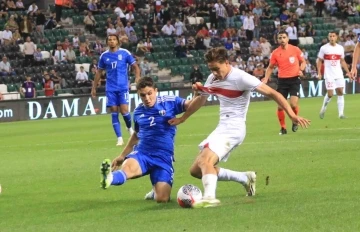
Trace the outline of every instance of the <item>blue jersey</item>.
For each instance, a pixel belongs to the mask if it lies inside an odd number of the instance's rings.
[[[106,70],[106,91],[121,91],[128,90],[129,86],[128,85],[128,66],[133,65],[136,61],[135,59],[128,50],[120,48],[117,52],[111,52],[108,50],[101,54],[98,64],[98,68],[101,69]]]
[[[142,104],[141,104],[135,109],[133,114],[134,120],[135,130],[139,139],[139,142],[135,150],[149,155],[160,156],[174,156],[174,139],[176,132],[176,126],[172,126],[167,122],[178,114],[185,112],[185,99],[174,96],[163,96],[157,98],[157,101],[153,107],[149,108]]]

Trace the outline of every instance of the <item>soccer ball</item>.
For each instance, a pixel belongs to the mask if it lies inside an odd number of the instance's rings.
[[[177,201],[179,205],[183,208],[190,208],[194,202],[195,202],[202,199],[202,194],[201,190],[197,187],[191,184],[186,184],[180,188],[177,194]]]

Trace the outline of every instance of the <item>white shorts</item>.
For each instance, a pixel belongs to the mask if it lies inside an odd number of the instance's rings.
[[[338,88],[344,88],[345,86],[345,79],[341,78],[337,78],[339,79],[325,79],[325,86],[327,90],[334,90]]]
[[[245,122],[235,122],[231,121],[229,122],[220,122],[214,131],[203,141],[199,145],[199,149],[202,150],[207,147],[215,153],[219,157],[219,161],[226,162],[229,156],[231,151],[236,147],[242,143],[245,138],[246,132],[246,126]]]

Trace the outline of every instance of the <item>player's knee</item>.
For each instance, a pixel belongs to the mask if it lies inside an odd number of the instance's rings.
[[[201,179],[202,177],[201,169],[196,165],[194,165],[190,168],[190,172],[191,176],[195,177],[196,178]]]
[[[165,203],[169,202],[170,198],[171,197],[166,194],[158,194],[160,195],[156,195],[155,200],[157,203]]]

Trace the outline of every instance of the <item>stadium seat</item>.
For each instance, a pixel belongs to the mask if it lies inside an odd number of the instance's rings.
[[[304,45],[307,44],[306,38],[304,37],[299,37],[299,41],[300,45]]]
[[[90,71],[90,63],[83,63],[82,66],[83,66],[85,71],[88,72]]]
[[[158,76],[154,75],[152,76],[151,76],[154,82],[158,82],[159,78]]]
[[[32,74],[34,72],[32,67],[25,67],[24,70],[26,74]]]
[[[50,52],[48,52],[46,47],[45,45],[46,51],[41,51],[41,53],[43,57],[43,59],[47,59],[51,58],[51,56]]]
[[[8,92],[7,87],[8,86],[4,84],[0,84],[0,93],[7,93]]]
[[[306,37],[306,44],[313,44],[314,43],[314,39],[311,37]]]
[[[17,90],[16,85],[14,84],[8,84],[7,87],[7,91],[10,92],[16,92]]]
[[[43,90],[43,86],[41,82],[35,82],[35,86],[36,90]]]
[[[164,69],[166,66],[166,64],[164,60],[158,60],[158,68],[160,69]]]
[[[163,84],[163,88],[166,89],[170,89],[171,87],[171,82],[166,82],[164,83]]]

